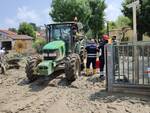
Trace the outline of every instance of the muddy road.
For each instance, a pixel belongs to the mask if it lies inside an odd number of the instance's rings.
[[[25,63],[20,64],[22,65],[20,69],[19,70],[15,69],[12,69],[7,72],[7,75],[0,75],[0,113],[150,113],[150,97],[142,96],[129,95],[125,94],[115,93],[110,94],[105,91],[105,82],[101,82],[97,79],[98,75],[95,75],[91,77],[87,77],[83,76],[79,77],[76,81],[69,85],[65,79],[64,74],[61,75],[54,79],[49,80],[45,80],[42,78],[32,83],[28,83],[28,81],[25,75],[25,69],[24,71]]]

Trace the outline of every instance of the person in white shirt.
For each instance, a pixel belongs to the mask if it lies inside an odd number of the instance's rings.
[[[2,61],[2,59],[5,54],[5,48],[1,48],[3,49],[0,49],[0,58]]]

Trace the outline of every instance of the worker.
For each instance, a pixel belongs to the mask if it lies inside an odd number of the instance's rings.
[[[0,60],[1,58],[1,61],[4,56],[5,52],[5,48],[1,48],[3,49],[0,49]]]
[[[100,69],[100,79],[104,80],[105,79],[104,72],[105,56],[104,58],[104,47],[108,42],[109,38],[108,35],[103,35],[101,41],[99,43],[99,48],[98,46],[99,52],[99,57],[100,67],[99,65]]]
[[[91,40],[87,45],[85,49],[86,49],[87,55],[86,69],[86,74],[87,76],[90,75],[90,66],[92,62],[93,74],[96,74],[96,58],[98,50],[98,48],[96,44],[94,39],[91,39]]]
[[[117,45],[117,43],[116,36],[113,36],[112,39],[112,43],[113,45]]]
[[[112,38],[109,38],[108,40],[108,44],[112,44],[113,42]]]

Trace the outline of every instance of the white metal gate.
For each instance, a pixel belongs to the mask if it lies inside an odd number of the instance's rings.
[[[150,96],[150,43],[143,42],[140,42],[136,43],[136,45],[132,43],[121,44],[117,45],[107,45],[105,46],[106,60],[106,65],[107,83],[107,87],[108,91],[112,91],[127,92],[145,94],[149,94]],[[135,53],[136,50],[136,55]]]

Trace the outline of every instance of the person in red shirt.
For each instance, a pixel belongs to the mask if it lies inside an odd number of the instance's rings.
[[[109,38],[108,35],[103,35],[101,41],[99,43],[99,48],[98,46],[99,52],[99,57],[100,67],[99,65],[100,69],[100,79],[104,80],[105,79],[104,72],[105,56],[104,55],[104,47],[108,42]]]

